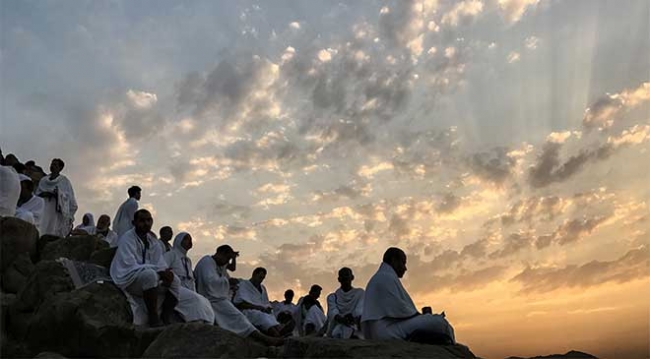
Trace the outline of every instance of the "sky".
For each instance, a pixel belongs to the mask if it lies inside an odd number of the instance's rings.
[[[190,255],[194,263],[226,242],[242,253],[236,276],[247,278],[256,265],[269,269],[265,284],[275,300],[289,287],[302,296],[314,282],[324,287],[323,297],[336,288],[336,271],[344,265],[354,269],[356,286],[364,287],[389,246],[398,246],[408,254],[408,270],[403,281],[418,307],[431,306],[436,313],[444,310],[460,341],[484,358],[543,355],[577,349],[605,358],[649,358],[650,239],[648,151],[650,147],[650,1],[553,0],[267,1],[131,1],[7,0],[0,2],[0,145],[4,153],[15,153],[22,162],[32,159],[46,169],[53,156],[62,158],[79,202],[78,221],[85,212],[114,215],[132,184],[144,188],[140,206],[152,210],[155,230],[166,224],[191,234],[195,243]]]

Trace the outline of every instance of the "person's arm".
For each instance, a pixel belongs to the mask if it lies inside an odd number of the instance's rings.
[[[231,271],[236,271],[236,259],[239,255],[238,251],[237,253],[236,251],[231,258],[231,260],[228,264],[226,268]]]

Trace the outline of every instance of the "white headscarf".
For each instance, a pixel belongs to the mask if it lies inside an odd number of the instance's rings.
[[[191,290],[195,291],[194,275],[192,269],[192,263],[190,259],[187,255],[187,250],[181,245],[184,238],[190,234],[186,232],[180,232],[175,237],[173,243],[173,248],[168,252],[164,253],[164,258],[173,271],[180,279],[183,286]]]
[[[172,247],[179,250],[184,256],[187,256],[187,250],[181,245],[183,240],[184,240],[185,236],[189,235],[189,233],[185,232],[180,232],[175,236]]]
[[[83,226],[87,227],[94,227],[95,225],[94,217],[92,213],[85,213],[83,217],[84,218],[88,218],[88,224]],[[83,224],[83,221],[82,222]]]

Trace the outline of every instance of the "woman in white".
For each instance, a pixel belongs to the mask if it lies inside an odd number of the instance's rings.
[[[169,267],[180,280],[182,286],[196,292],[194,276],[192,268],[192,263],[190,259],[187,255],[187,253],[192,247],[192,238],[190,234],[186,232],[182,232],[177,234],[174,240],[172,249],[164,254],[165,259]]]

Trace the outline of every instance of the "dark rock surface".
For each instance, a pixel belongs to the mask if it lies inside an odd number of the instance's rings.
[[[62,257],[77,261],[88,261],[93,253],[93,252],[110,248],[107,242],[92,235],[76,235],[46,243],[40,254],[40,260],[55,260]]]
[[[0,255],[1,259],[0,266],[0,273],[4,273],[6,270],[20,254],[26,253],[32,260],[36,260],[37,248],[37,242],[39,238],[38,232],[33,225],[17,218],[11,217],[0,217]]]
[[[598,359],[598,358],[590,354],[578,351],[573,350],[563,354],[553,354],[545,356],[538,356],[527,358],[513,356],[505,359]]]
[[[117,246],[113,248],[110,248],[98,250],[92,253],[90,259],[89,257],[89,262],[98,265],[102,266],[106,268],[110,268],[111,263],[114,256],[117,250]]]
[[[2,275],[2,291],[9,293],[17,293],[24,288],[32,272],[34,271],[35,267],[27,253],[21,253],[13,261],[10,266],[6,269]]]

